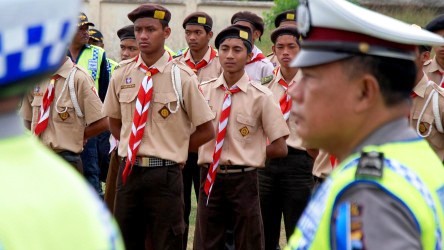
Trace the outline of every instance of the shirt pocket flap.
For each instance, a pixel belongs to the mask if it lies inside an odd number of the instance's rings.
[[[175,94],[171,92],[167,92],[169,93],[154,93],[153,100],[154,102],[163,104],[167,104],[172,102],[176,102],[177,100],[177,98]]]
[[[138,91],[126,91],[124,92],[120,92],[119,97],[119,102],[122,103],[129,103],[133,102],[136,98],[138,94]]]
[[[434,117],[432,113],[431,114],[425,113],[424,112],[421,118],[421,122],[424,122],[429,124],[433,124],[434,120]],[[414,112],[413,116],[413,120],[418,120],[420,115],[420,111],[416,111],[418,112]]]
[[[238,114],[236,119],[237,121],[237,122],[248,125],[252,127],[255,127],[256,125],[256,120],[251,117],[246,116]]]

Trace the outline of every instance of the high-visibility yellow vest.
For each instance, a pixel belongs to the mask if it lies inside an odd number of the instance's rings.
[[[99,81],[98,81],[100,74],[100,68],[105,51],[101,48],[93,45],[86,45],[86,46],[80,55],[76,63],[78,65],[89,72],[90,75],[93,79],[95,83],[95,86],[98,91],[99,87]]]
[[[110,77],[110,79],[115,69],[119,64],[113,60],[108,58],[107,59],[107,69]]]
[[[418,223],[421,236],[422,249],[429,250],[436,250],[436,246],[443,245],[442,231],[444,226],[443,204],[444,200],[444,169],[441,162],[425,140],[415,140],[403,142],[390,143],[380,146],[371,146],[364,148],[364,152],[382,152],[384,156],[384,165],[381,178],[375,178],[355,176],[360,155],[356,154],[351,156],[335,169],[331,175],[318,190],[304,212],[296,227],[296,231],[289,240],[289,245],[284,249],[318,249],[327,250],[331,249],[331,220],[336,198],[351,185],[356,182],[364,180],[368,183],[374,184],[394,196],[407,206]]]
[[[1,199],[0,212],[0,249],[7,249],[60,250],[99,249],[109,250],[114,249],[120,250],[124,248],[123,241],[116,224],[104,205],[87,185],[84,179],[72,167],[42,144],[33,135],[29,134],[0,140],[0,195]]]

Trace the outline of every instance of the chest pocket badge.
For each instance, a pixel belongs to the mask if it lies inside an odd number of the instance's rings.
[[[249,131],[247,127],[245,126],[243,127],[239,130],[240,134],[244,137],[248,135],[249,133]]]
[[[65,112],[61,113],[59,113],[59,117],[64,121],[69,118],[70,115],[69,114],[66,110]]]
[[[158,112],[162,118],[166,119],[171,113],[167,107],[165,106],[163,106]]]

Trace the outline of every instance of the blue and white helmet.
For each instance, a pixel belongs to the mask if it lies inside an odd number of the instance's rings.
[[[72,36],[77,28],[78,16],[80,9],[80,0],[0,0],[0,7],[2,13],[0,17],[0,90],[21,80],[34,76],[55,72],[60,65],[62,59],[66,54],[67,45],[71,42]]]

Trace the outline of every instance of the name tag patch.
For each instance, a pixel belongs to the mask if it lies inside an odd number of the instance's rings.
[[[90,59],[89,61],[88,59],[88,70],[97,70],[98,68],[98,61],[94,59]]]

